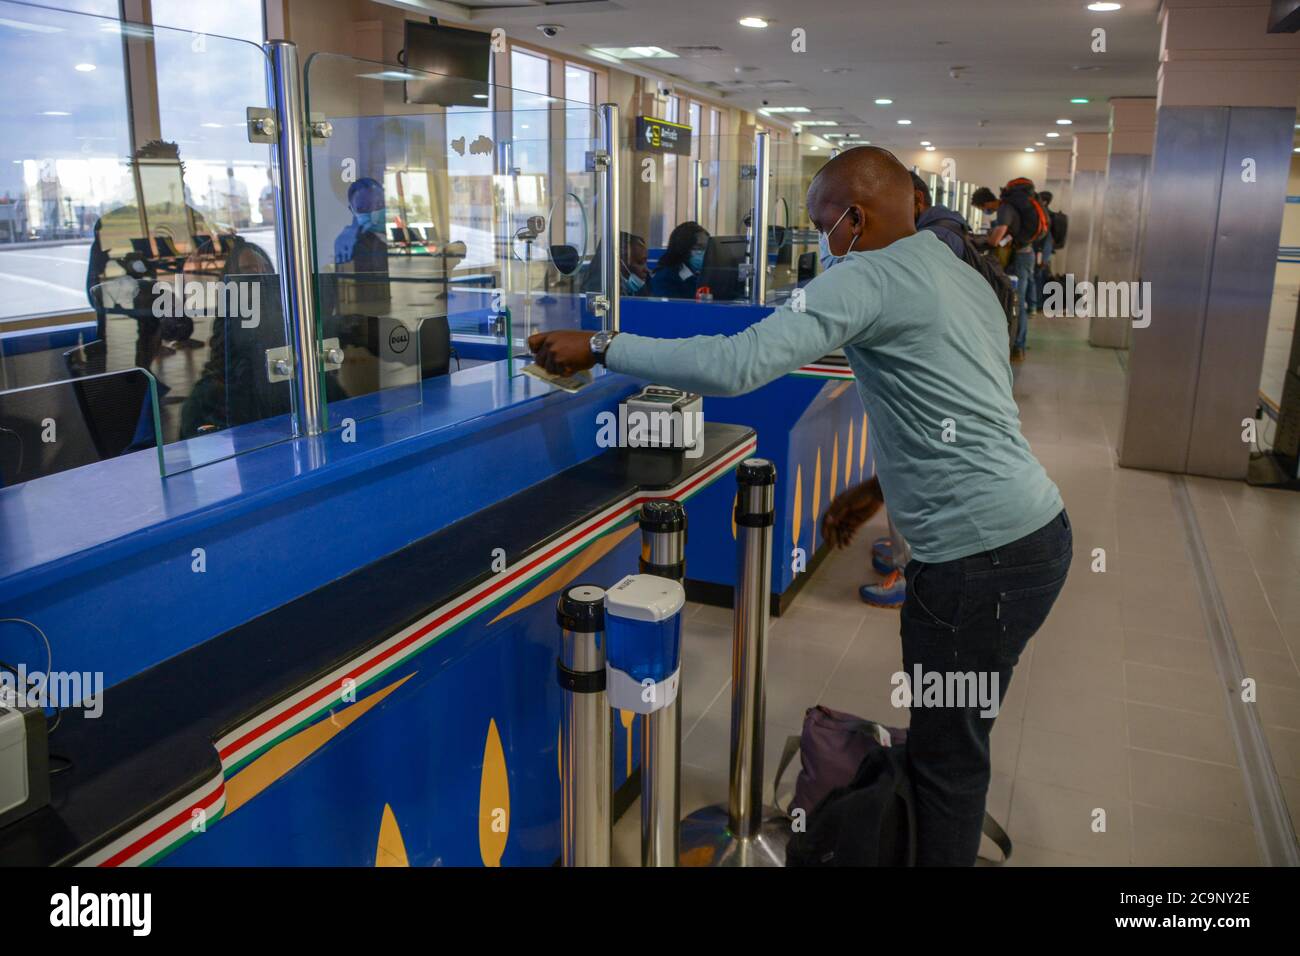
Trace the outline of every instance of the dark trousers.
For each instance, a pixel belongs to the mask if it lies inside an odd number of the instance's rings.
[[[907,594],[900,616],[904,667],[913,688],[907,747],[917,815],[918,865],[973,865],[978,852],[990,774],[989,737],[996,717],[980,701],[1002,703],[1015,666],[1027,643],[1044,622],[1066,580],[1072,557],[1072,533],[1064,510],[1041,529],[998,549],[948,562],[929,564],[913,561],[906,566]],[[940,684],[949,691],[937,699],[924,696],[926,689]],[[926,678],[919,687],[915,680],[918,665]],[[986,689],[983,696],[970,692],[975,686]]]

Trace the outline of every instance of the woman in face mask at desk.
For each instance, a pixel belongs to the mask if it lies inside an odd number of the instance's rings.
[[[694,299],[704,263],[705,250],[709,239],[709,233],[697,223],[688,221],[678,225],[671,233],[666,250],[650,280],[651,294],[657,297]]]

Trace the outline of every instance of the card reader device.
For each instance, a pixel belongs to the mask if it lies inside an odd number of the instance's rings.
[[[702,437],[703,416],[701,396],[668,386],[651,384],[627,399],[620,408],[620,423],[626,446],[632,448],[661,448],[683,450],[696,449]]]
[[[47,805],[50,799],[46,721],[43,709],[39,707],[0,706],[0,828]]]
[[[704,421],[701,396],[668,386],[651,384],[623,401],[619,408],[619,439],[625,453],[629,477],[644,487],[661,487],[674,483],[684,470],[684,459],[702,456]]]

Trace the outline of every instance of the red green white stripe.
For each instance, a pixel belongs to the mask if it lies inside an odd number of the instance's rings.
[[[196,790],[83,860],[79,865],[120,866],[150,864],[196,834],[192,823],[201,810],[205,826],[218,820],[225,805],[224,781],[240,768],[340,703],[345,691],[358,692],[508,596],[546,574],[601,537],[622,526],[645,502],[665,497],[685,501],[754,453],[757,439],[752,436],[735,449],[682,484],[668,489],[636,492],[598,512],[559,538],[520,558],[517,562],[329,673],[216,740],[222,770]]]
[[[840,380],[850,380],[854,378],[852,370],[848,366],[819,363],[810,363],[789,374],[799,377],[807,377]]]

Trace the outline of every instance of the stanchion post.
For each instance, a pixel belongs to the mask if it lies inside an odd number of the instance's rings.
[[[790,828],[777,814],[765,812],[763,801],[766,647],[768,634],[776,472],[771,462],[753,457],[742,462],[737,471],[738,490],[734,513],[737,541],[737,574],[734,595],[732,666],[732,713],[728,805],[702,808],[683,820],[681,836],[681,861],[683,865],[724,866],[783,866]]]
[[[738,546],[733,625],[733,675],[729,786],[729,818],[732,831],[743,839],[755,836],[762,821],[766,649],[768,634],[775,468],[769,461],[749,458],[740,465],[737,474],[739,489],[735,512]]]
[[[674,867],[679,859],[680,785],[681,702],[676,698],[664,708],[641,716],[641,804],[642,866],[647,867]],[[671,498],[647,502],[639,513],[642,538],[640,572],[684,583],[687,517],[684,506]]]
[[[562,800],[562,865],[567,866],[610,866],[612,766],[610,709],[606,691],[605,590],[592,585],[579,585],[565,589],[558,601],[557,618],[561,631],[561,645],[556,674],[563,692],[560,768]]]

